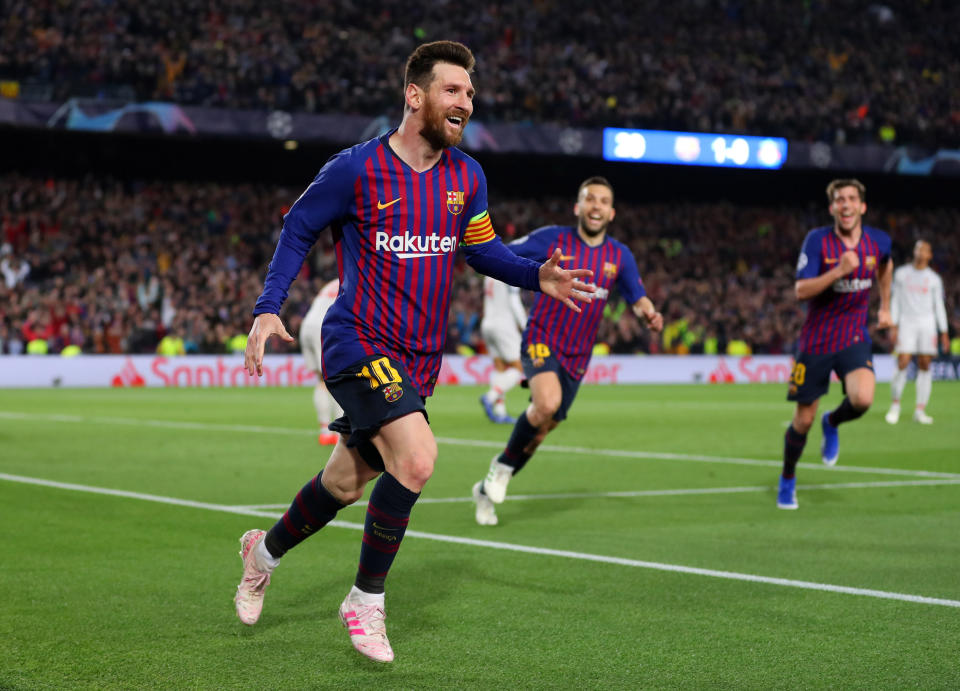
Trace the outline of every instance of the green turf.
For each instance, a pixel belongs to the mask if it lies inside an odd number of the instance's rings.
[[[398,659],[391,665],[376,665],[353,652],[335,611],[353,579],[361,533],[348,527],[329,527],[289,554],[274,576],[261,622],[249,629],[235,619],[231,600],[240,571],[237,537],[271,519],[0,480],[4,595],[0,609],[0,688],[704,688],[958,688],[960,608],[804,589],[408,537],[388,581],[388,628]],[[585,386],[567,420],[510,486],[510,495],[762,487],[760,491],[629,497],[574,497],[509,501],[499,508],[500,526],[479,528],[470,503],[420,503],[413,512],[411,531],[960,601],[960,484],[799,490],[800,511],[777,511],[774,492],[785,424],[792,412],[781,385],[690,386]],[[224,505],[284,504],[323,465],[327,451],[316,446],[309,389],[141,390],[0,390],[0,473]],[[830,470],[818,464],[819,430],[813,430],[798,476],[801,485],[923,481],[917,470],[960,474],[960,385],[936,383],[930,410],[937,423],[925,428],[904,419],[894,428],[882,420],[889,389],[881,385],[875,410],[841,430],[841,464]],[[510,429],[486,422],[476,401],[479,388],[441,388],[428,404],[441,456],[423,498],[465,497]],[[591,453],[588,449],[710,457],[698,460]],[[338,518],[348,524],[362,523],[363,508],[350,506]],[[857,468],[898,469],[905,474],[851,472]],[[510,408],[520,410],[524,392],[511,391]],[[769,461],[769,465],[735,463],[733,459]],[[836,405],[836,390],[822,404]]]

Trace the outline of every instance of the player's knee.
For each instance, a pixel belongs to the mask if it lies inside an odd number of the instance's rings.
[[[414,491],[420,491],[432,475],[437,457],[437,449],[435,441],[431,440],[419,444],[403,453],[397,460],[395,465],[397,470],[395,474],[400,482]]]
[[[872,405],[873,399],[873,391],[858,391],[848,395],[852,407],[859,411],[866,411]]]
[[[533,405],[537,420],[550,421],[559,408],[562,400],[562,396],[558,395],[549,394],[534,398]]]

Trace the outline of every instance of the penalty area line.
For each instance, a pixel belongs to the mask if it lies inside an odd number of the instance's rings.
[[[770,585],[923,604],[960,608],[960,600],[955,600],[902,593],[764,576],[759,575],[662,563],[554,549],[408,530],[406,536],[445,543],[607,564],[738,581],[760,583]],[[266,511],[222,505],[121,490],[54,481],[37,478],[0,473],[0,480],[50,488],[112,496],[239,515],[278,518],[278,513]],[[329,522],[329,526],[363,531],[364,525],[336,520]]]

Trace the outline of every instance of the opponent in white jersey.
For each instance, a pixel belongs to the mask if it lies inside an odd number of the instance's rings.
[[[526,324],[526,314],[520,298],[520,289],[506,284],[489,277],[484,277],[484,290],[483,317],[481,323],[481,335],[494,362],[494,369],[489,377],[490,389],[479,399],[490,421],[511,425],[517,420],[507,414],[505,404],[505,393],[518,384],[522,378],[522,366],[520,360],[521,336]]]
[[[900,400],[907,378],[907,368],[912,357],[916,357],[917,368],[916,383],[916,406],[913,420],[923,424],[930,424],[934,421],[925,411],[932,388],[931,361],[937,353],[937,332],[945,352],[949,348],[947,318],[944,303],[944,292],[942,280],[929,266],[932,255],[931,244],[919,239],[915,244],[912,264],[902,266],[895,271],[892,288],[891,316],[894,323],[892,335],[896,342],[897,368],[891,383],[892,404],[884,420],[893,425],[900,419]]]
[[[313,395],[313,400],[320,429],[317,441],[322,445],[336,445],[339,435],[328,428],[329,423],[341,416],[343,412],[326,388],[321,373],[321,329],[324,316],[335,300],[339,291],[339,279],[334,279],[323,286],[311,305],[301,324],[300,333],[300,341],[305,363],[316,375],[316,383]]]

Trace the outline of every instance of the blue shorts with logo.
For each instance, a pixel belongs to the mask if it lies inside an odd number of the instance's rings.
[[[536,346],[544,349],[535,357],[531,357],[528,349],[523,349],[521,353],[521,364],[528,381],[538,374],[549,371],[556,373],[560,382],[562,394],[562,398],[560,406],[552,418],[558,422],[566,419],[568,411],[576,396],[581,382],[568,372],[561,364],[554,354],[543,344],[536,344]]]
[[[840,380],[846,394],[844,378],[849,372],[865,367],[873,372],[871,345],[869,341],[861,341],[836,352],[823,354],[797,353],[794,366],[789,380],[787,400],[805,404],[811,404],[828,392],[831,372],[835,372]]]
[[[418,411],[429,421],[425,407],[425,400],[416,390],[402,364],[386,356],[374,355],[357,362],[325,380],[326,385],[331,394],[344,411],[344,415],[331,423],[328,428],[343,435],[348,447],[356,448],[366,463],[375,470],[384,471],[383,460],[376,448],[370,440],[386,422]]]

